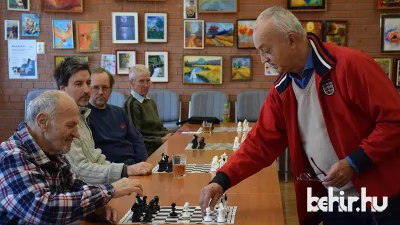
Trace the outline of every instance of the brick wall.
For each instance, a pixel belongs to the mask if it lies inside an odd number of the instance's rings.
[[[89,57],[89,61],[92,67],[99,67],[101,54],[114,54],[116,49],[132,49],[137,51],[137,63],[144,64],[144,51],[169,51],[169,83],[155,83],[152,88],[169,89],[178,93],[183,104],[182,115],[186,119],[188,112],[188,102],[191,94],[196,91],[203,90],[212,90],[223,91],[229,95],[232,104],[235,100],[238,93],[251,89],[269,89],[276,77],[263,76],[263,67],[255,50],[236,49],[236,39],[235,46],[231,48],[206,47],[202,50],[183,50],[183,23],[182,6],[183,0],[167,0],[163,2],[132,1],[122,0],[84,0],[84,12],[80,14],[64,13],[45,13],[40,11],[40,0],[31,0],[31,13],[39,13],[41,18],[41,34],[37,41],[46,42],[46,54],[38,56],[38,64],[39,80],[8,80],[7,49],[7,43],[4,39],[4,19],[10,19],[21,20],[22,11],[7,11],[6,0],[1,0],[0,5],[1,24],[0,29],[0,63],[0,141],[6,140],[15,129],[17,124],[23,120],[24,110],[24,102],[27,92],[34,89],[49,88],[55,88],[55,83],[52,78],[54,55],[84,55]],[[348,46],[361,50],[372,56],[379,56],[379,14],[386,12],[396,12],[387,10],[377,10],[375,0],[328,0],[328,12],[295,12],[299,19],[307,19],[324,20],[329,19],[348,20]],[[101,53],[76,53],[76,50],[52,50],[51,21],[54,19],[91,20],[99,20],[101,33]],[[182,83],[182,60],[183,54],[223,55],[224,74],[222,85],[190,85]],[[111,39],[111,12],[124,12],[139,12],[139,44],[127,44],[121,45],[113,44]],[[287,0],[238,0],[239,12],[232,14],[199,14],[197,19],[213,22],[232,22],[236,24],[236,19],[249,19],[256,18],[263,9],[273,5],[286,5]],[[168,12],[168,43],[144,43],[144,12]],[[252,65],[253,77],[252,81],[242,82],[230,82],[230,55],[252,55]],[[128,76],[117,76],[115,90],[129,94]],[[230,115],[234,115],[233,107]]]

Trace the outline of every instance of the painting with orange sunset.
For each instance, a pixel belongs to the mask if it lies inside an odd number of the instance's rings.
[[[256,20],[249,19],[247,20],[238,20],[237,23],[238,30],[237,33],[237,48],[255,48],[253,41],[253,32]]]

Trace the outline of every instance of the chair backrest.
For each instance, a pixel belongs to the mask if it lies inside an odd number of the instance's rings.
[[[50,90],[52,89],[35,89],[37,90],[33,90],[28,93],[25,101],[25,112],[24,114],[26,119],[26,117],[27,109],[30,101],[36,98],[37,96],[46,91]]]
[[[229,107],[229,100],[228,95],[222,92],[216,91],[200,91],[192,94],[189,106],[189,118],[193,116],[204,117],[215,117],[223,121],[224,104],[227,103]]]
[[[249,122],[256,122],[258,119],[259,114],[262,106],[264,102],[267,97],[268,92],[264,90],[251,90],[253,91],[248,91],[240,93],[237,97],[237,101],[235,106],[236,118],[236,122],[239,121],[244,121],[245,119]]]
[[[171,121],[178,122],[180,119],[180,106],[179,95],[176,93],[168,90],[164,90],[156,89],[155,90],[151,90],[148,94],[148,95],[151,99],[155,101],[160,119],[163,122],[173,122]]]
[[[125,95],[121,93],[116,91],[112,91],[112,92],[107,103],[108,104],[120,107],[123,107],[124,102],[126,98],[126,96]]]

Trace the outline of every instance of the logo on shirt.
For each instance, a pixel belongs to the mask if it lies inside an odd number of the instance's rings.
[[[329,96],[333,95],[335,90],[334,87],[333,83],[331,78],[330,77],[326,79],[321,82],[322,87],[325,94]]]
[[[124,123],[120,125],[120,128],[123,129],[125,128],[125,124]]]

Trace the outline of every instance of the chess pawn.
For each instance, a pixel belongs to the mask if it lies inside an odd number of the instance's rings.
[[[242,134],[242,138],[241,143],[243,143],[246,138],[247,134],[247,132],[245,132]]]
[[[225,152],[221,155],[221,158],[226,162],[228,157],[227,156]]]
[[[237,128],[237,132],[242,132],[242,124],[239,120]]]
[[[187,201],[184,205],[182,217],[185,218],[190,218],[189,208],[189,204]]]
[[[233,148],[234,151],[238,150],[240,147],[239,141],[239,137],[236,136],[234,141]]]
[[[208,208],[207,206],[206,211],[206,215],[203,219],[204,222],[212,222],[212,219],[210,215],[212,212],[209,206]]]
[[[223,168],[222,167],[225,163],[224,159],[222,157],[219,161],[219,168]]]
[[[225,208],[224,208],[222,203],[219,204],[218,212],[217,221],[218,223],[222,223],[226,222],[225,213]]]
[[[213,159],[213,160],[211,164],[211,169],[210,171],[212,172],[216,172],[219,168],[218,158],[216,155]]]

